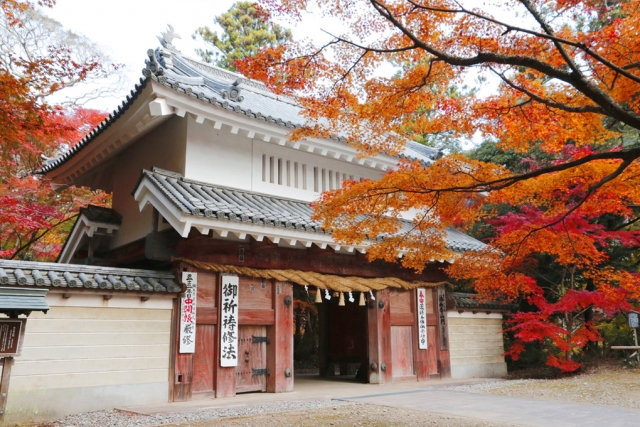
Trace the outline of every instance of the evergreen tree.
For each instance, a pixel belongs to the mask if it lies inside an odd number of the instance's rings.
[[[222,36],[207,26],[198,28],[192,37],[194,38],[201,37],[207,44],[211,45],[211,49],[196,49],[196,52],[204,61],[235,72],[234,61],[253,56],[263,47],[274,47],[291,39],[291,31],[270,21],[270,14],[256,3],[249,1],[241,1],[236,3],[226,12],[214,18],[214,23],[223,28]]]

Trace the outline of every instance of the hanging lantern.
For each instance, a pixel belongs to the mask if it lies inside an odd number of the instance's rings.
[[[341,306],[345,306],[344,293],[341,292],[339,297],[339,301],[338,305]]]
[[[320,288],[316,290],[315,303],[322,303],[322,300]]]
[[[347,294],[349,294],[349,299],[350,303],[354,303],[355,301],[354,297],[353,296],[351,291]]]
[[[360,293],[359,302],[359,306],[364,306],[366,305],[365,301],[364,292],[362,292]]]
[[[330,295],[328,290],[326,288],[325,291],[325,298],[326,300],[330,300],[331,299],[331,295]]]

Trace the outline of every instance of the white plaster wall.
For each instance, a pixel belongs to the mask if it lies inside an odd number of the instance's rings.
[[[383,172],[328,157],[248,137],[247,132],[240,130],[235,134],[231,133],[231,128],[224,126],[216,130],[211,122],[197,123],[194,117],[187,115],[188,128],[185,176],[190,179],[223,186],[308,201],[315,200],[320,193],[314,192],[311,176],[314,167],[351,174],[357,177],[375,179],[380,177]],[[280,185],[262,181],[262,154],[273,156],[307,165],[307,190],[289,185]]]
[[[241,134],[232,134],[227,126],[218,130],[214,129],[213,125],[209,120],[199,124],[190,114],[185,117],[187,123],[186,162],[184,175],[187,178],[207,183],[247,190],[251,190],[251,180],[252,140]]]
[[[81,292],[65,299],[58,293],[51,293],[46,297],[51,309],[47,314],[34,313],[28,318],[22,354],[16,360],[12,373],[8,398],[7,421],[20,422],[54,419],[68,414],[138,404],[164,403],[168,401],[168,381],[172,296],[151,296],[150,301],[142,302],[138,295],[113,295],[112,299],[105,300],[102,294]]]
[[[252,179],[252,191],[307,201],[316,200],[322,193],[314,191],[313,172],[314,167],[340,173],[353,175],[356,180],[360,178],[367,179],[379,179],[382,175],[381,171],[324,156],[314,154],[284,146],[277,145],[258,140],[253,140]],[[263,155],[272,156],[293,162],[306,165],[306,175],[307,189],[293,187],[292,181],[289,186],[284,181],[282,185],[269,182],[269,176],[263,182]],[[291,182],[293,179],[293,173],[291,173]],[[300,175],[299,184],[302,178]],[[298,173],[302,175],[302,170]]]
[[[504,360],[504,346],[502,334],[502,315],[497,313],[490,314],[465,312],[461,313],[449,311],[448,317],[451,371],[452,378],[465,378],[480,377],[491,378],[502,377],[507,374],[506,362]]]
[[[111,241],[111,248],[115,248],[142,238],[152,231],[152,209],[148,208],[141,212],[137,203],[132,196],[132,192],[140,177],[142,169],[150,169],[155,166],[171,171],[184,174],[185,170],[185,158],[187,126],[187,119],[174,116],[146,135],[117,157],[115,164],[113,183],[114,192],[113,197],[113,208],[124,218],[119,230]]]

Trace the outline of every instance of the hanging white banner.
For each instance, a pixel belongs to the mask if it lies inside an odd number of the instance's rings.
[[[221,300],[220,305],[221,309],[220,350],[220,367],[233,367],[237,366],[238,359],[238,308],[239,278],[236,276],[224,276],[223,274],[222,279]]]
[[[424,288],[417,288],[417,310],[418,332],[418,339],[419,349],[427,349],[427,322],[426,318],[427,314],[426,305],[426,292]]]
[[[182,282],[186,284],[185,296],[181,299],[180,324],[180,340],[179,353],[195,353],[196,325],[196,310],[197,288],[197,273],[189,272],[182,272]]]

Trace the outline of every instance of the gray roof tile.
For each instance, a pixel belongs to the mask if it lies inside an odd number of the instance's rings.
[[[313,211],[309,204],[305,202],[229,188],[190,180],[182,177],[176,179],[176,174],[155,167],[152,171],[143,170],[141,180],[147,178],[159,190],[178,208],[184,213],[196,216],[209,217],[233,221],[244,221],[267,226],[293,228],[309,232],[324,233],[321,224],[311,219]],[[445,240],[451,250],[458,252],[481,250],[487,245],[452,228],[447,228]],[[414,224],[410,222],[405,220],[403,230],[408,231]]]
[[[121,105],[106,119],[71,149],[54,158],[46,159],[38,173],[46,173],[62,165],[87,145],[121,116],[134,102],[151,79],[167,87],[218,107],[244,115],[253,119],[262,120],[291,129],[301,126],[306,120],[301,114],[302,109],[292,99],[271,93],[262,83],[248,79],[241,75],[204,63],[183,56],[177,52],[159,48],[151,53],[161,66],[161,71],[152,73],[147,69],[143,70],[145,76]],[[428,147],[407,139],[403,152],[398,156],[427,163],[440,157],[442,152],[434,148]],[[231,99],[227,94],[235,82],[242,98]],[[341,137],[330,138],[345,143]]]
[[[448,305],[450,309],[480,309],[491,310],[512,311],[517,309],[517,304],[511,303],[505,303],[498,301],[482,301],[476,298],[476,294],[456,292],[447,293]]]
[[[165,293],[181,292],[182,288],[171,273],[158,271],[68,264],[7,260],[0,260],[0,285],[5,286],[10,285],[14,286],[58,288],[76,288],[139,291]]]
[[[42,311],[46,313],[49,309],[49,306],[45,299],[45,297],[48,291],[45,289],[27,289],[4,287],[0,287],[0,312],[4,313],[23,314],[28,314],[34,311]]]

